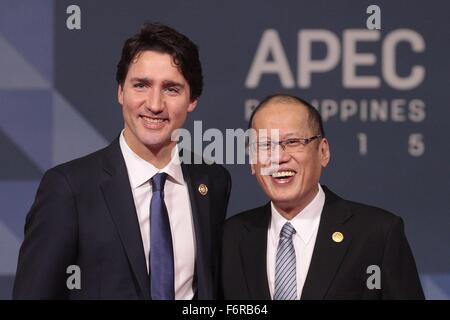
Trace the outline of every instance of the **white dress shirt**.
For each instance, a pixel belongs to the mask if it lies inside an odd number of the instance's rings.
[[[296,260],[297,299],[300,299],[305,281],[308,271],[316,240],[321,215],[325,201],[325,195],[319,183],[319,191],[312,201],[298,214],[290,221],[296,232],[293,236],[293,243],[295,250]],[[273,300],[275,287],[275,274],[277,249],[280,236],[280,232],[284,224],[288,222],[276,209],[271,202],[271,222],[268,230],[267,249],[267,274],[270,293]]]
[[[171,160],[163,169],[159,170],[151,164],[141,158],[130,148],[126,142],[122,131],[120,138],[120,147],[126,164],[140,228],[147,266],[147,271],[149,267],[150,233],[150,202],[152,195],[152,190],[150,179],[159,172],[164,172],[168,174],[164,189],[164,198],[169,217],[173,246],[174,256],[175,288],[175,299],[179,300],[192,299],[194,295],[193,282],[195,263],[195,242],[192,212],[187,185],[184,179],[178,155],[178,147],[175,145],[175,151]]]

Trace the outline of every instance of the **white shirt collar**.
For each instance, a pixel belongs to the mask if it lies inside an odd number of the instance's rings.
[[[173,155],[169,163],[165,167],[160,170],[136,154],[128,145],[124,137],[124,130],[122,130],[119,140],[120,146],[126,165],[132,189],[137,188],[146,183],[158,172],[164,172],[168,174],[168,179],[176,183],[181,184],[185,183],[180,163],[178,145],[175,145]]]
[[[325,201],[325,194],[319,183],[318,188],[319,188],[318,192],[312,201],[298,214],[290,221],[296,231],[296,235],[300,236],[304,243],[308,243],[319,225],[321,215]],[[288,220],[283,217],[277,210],[271,201],[271,228],[274,232],[271,234],[273,235],[272,239],[276,247],[281,230],[283,226]]]

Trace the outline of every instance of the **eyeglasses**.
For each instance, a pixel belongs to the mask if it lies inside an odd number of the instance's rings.
[[[291,153],[303,151],[306,146],[311,142],[322,137],[321,135],[316,135],[311,137],[305,138],[290,138],[285,140],[279,141],[268,141],[270,140],[264,141],[256,142],[252,144],[254,149],[256,147],[258,152],[270,152],[274,151],[276,146],[280,145],[285,152]]]

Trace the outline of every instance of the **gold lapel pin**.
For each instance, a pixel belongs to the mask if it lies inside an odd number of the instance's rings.
[[[340,232],[334,232],[332,235],[332,240],[337,243],[339,243],[343,241],[344,239],[344,235]]]
[[[208,187],[204,184],[200,184],[198,188],[199,193],[204,196],[208,193]]]

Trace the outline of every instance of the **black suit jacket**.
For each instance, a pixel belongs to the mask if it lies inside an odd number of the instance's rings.
[[[14,299],[150,299],[150,282],[147,270],[140,230],[126,167],[117,138],[111,145],[90,155],[61,165],[47,171],[42,179],[33,205],[27,216],[25,227],[25,238],[20,250],[18,264],[13,293]],[[192,210],[195,236],[196,254],[195,260],[197,295],[198,299],[213,299],[217,296],[219,276],[219,266],[218,255],[222,223],[225,218],[231,185],[229,172],[220,165],[192,164],[182,164],[183,175],[188,187]],[[79,265],[81,272],[81,289],[67,290],[66,281],[70,274],[66,274],[66,268],[70,265]],[[208,194],[202,195],[198,190],[200,184],[205,184],[208,188]]]
[[[413,256],[405,236],[402,219],[384,210],[344,200],[323,186],[326,197],[315,245],[309,269],[302,293],[301,299],[424,299],[424,297]],[[221,284],[223,299],[256,299],[267,300],[271,299],[268,285],[266,264],[267,234],[271,216],[271,208],[270,204],[234,216],[226,221],[223,232]],[[371,265],[379,265],[381,277],[381,289],[368,289],[366,282],[373,272],[367,273],[367,268]],[[339,243],[332,241],[333,232],[341,232],[345,239]]]

